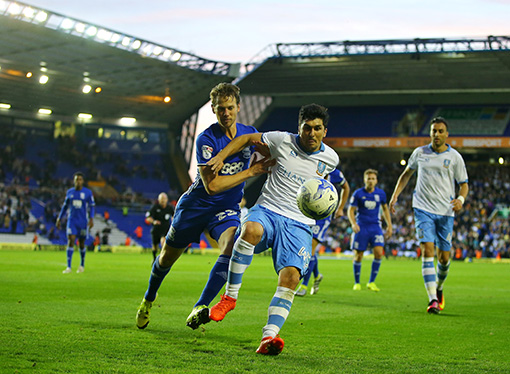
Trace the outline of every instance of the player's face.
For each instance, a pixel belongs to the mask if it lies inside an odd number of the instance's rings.
[[[213,112],[215,113],[218,122],[223,128],[227,129],[236,124],[237,115],[240,109],[240,104],[237,103],[235,97],[219,97],[217,103],[212,105]]]
[[[371,173],[364,175],[364,179],[365,187],[368,191],[372,191],[375,187],[378,181],[377,179],[377,175],[372,173]]]
[[[436,149],[442,148],[445,144],[448,136],[448,132],[445,124],[443,123],[435,123],[431,125],[430,135],[433,148]]]
[[[159,203],[162,207],[166,207],[167,203],[168,203],[168,199],[167,195],[160,194],[158,197],[158,201]]]
[[[322,119],[317,118],[315,119],[307,121],[299,125],[298,132],[300,136],[300,141],[301,145],[306,151],[311,153],[316,151],[320,149],[323,138],[326,136],[327,130],[324,126]]]
[[[81,189],[83,187],[84,181],[83,177],[79,175],[76,175],[74,178],[74,185],[75,189]]]

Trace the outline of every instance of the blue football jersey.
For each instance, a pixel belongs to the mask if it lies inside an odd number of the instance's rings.
[[[88,219],[94,216],[95,208],[95,201],[91,190],[85,187],[79,190],[77,190],[73,187],[66,192],[66,197],[63,205],[58,217],[59,220],[69,208],[68,223],[72,222],[81,225],[87,225]]]
[[[244,183],[225,191],[212,196],[207,193],[199,172],[198,171],[195,181],[181,198],[180,205],[188,203],[196,206],[197,204],[206,207],[214,206],[216,208],[237,206],[241,201],[243,194]],[[196,157],[198,166],[206,165],[208,161],[219,153],[231,141],[221,129],[219,124],[215,123],[202,132],[197,138],[196,143]],[[241,151],[225,159],[223,168],[217,173],[224,176],[232,175],[242,171],[248,168],[251,155],[253,152],[253,147],[247,147]],[[258,131],[253,127],[237,123],[237,132],[236,137],[246,134],[255,133]]]
[[[365,224],[380,224],[380,210],[381,204],[386,204],[386,194],[382,189],[375,187],[374,191],[370,194],[364,187],[356,190],[353,194],[350,201],[351,206],[357,207],[356,222],[361,226]]]

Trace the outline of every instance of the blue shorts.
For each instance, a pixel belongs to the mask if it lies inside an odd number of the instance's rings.
[[[384,237],[382,229],[379,224],[372,224],[368,225],[364,224],[366,225],[360,226],[360,231],[352,235],[351,240],[351,249],[359,251],[365,251],[370,243],[371,247],[379,246],[384,246]]]
[[[454,222],[454,216],[444,216],[431,213],[415,208],[414,209],[414,213],[416,232],[416,236],[420,243],[431,242],[435,244],[441,251],[450,251]]]
[[[83,222],[84,221],[74,221],[68,220],[67,224],[66,233],[69,237],[69,235],[73,235],[79,238],[86,238],[88,235],[88,225],[87,221]]]
[[[323,243],[325,240],[325,235],[330,225],[332,220],[331,216],[328,217],[324,219],[316,221],[316,225],[312,226],[312,230],[313,238],[315,238],[318,242]]]
[[[197,206],[192,206],[180,207],[178,203],[171,226],[166,236],[166,244],[174,248],[185,248],[191,243],[199,243],[201,233],[206,229],[214,240],[218,241],[222,233],[230,227],[238,227],[240,223],[240,211],[236,203],[236,208],[228,209],[214,209]]]
[[[276,272],[279,273],[284,267],[294,267],[298,269],[302,276],[306,273],[309,263],[311,255],[312,233],[309,226],[290,218],[285,217],[259,205],[255,205],[249,212],[243,223],[248,221],[260,223],[264,229],[264,233],[261,240],[255,248],[255,253],[260,253],[272,247],[273,264]]]

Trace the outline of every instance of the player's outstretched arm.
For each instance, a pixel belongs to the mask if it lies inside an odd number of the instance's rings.
[[[341,189],[340,196],[340,202],[338,207],[334,215],[334,218],[337,218],[343,216],[343,211],[348,200],[350,192],[350,188],[348,183],[346,179],[344,183],[344,184],[341,185],[342,191]]]
[[[407,185],[410,179],[414,172],[414,170],[409,168],[410,167],[406,167],[406,168],[399,177],[393,193],[389,204],[391,213],[395,214],[396,211],[395,208],[396,203],[400,194]]]
[[[254,145],[261,142],[262,133],[254,133],[250,134],[245,134],[235,138],[223,149],[215,156],[207,162],[207,165],[211,167],[211,169],[214,173],[218,173],[223,167],[223,163],[226,158],[234,154],[239,152],[247,146]]]

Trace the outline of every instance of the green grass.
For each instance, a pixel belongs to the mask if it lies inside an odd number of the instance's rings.
[[[164,282],[152,312],[150,325],[143,331],[135,327],[135,314],[147,285],[151,258],[149,254],[88,253],[86,273],[61,274],[65,264],[65,252],[0,251],[0,372],[139,373],[270,373],[369,372],[410,373],[443,372],[449,373],[510,372],[508,346],[510,339],[510,264],[453,263],[445,288],[446,308],[441,315],[429,315],[425,312],[427,299],[421,276],[421,261],[391,260],[383,262],[377,283],[382,292],[352,291],[352,265],[350,261],[320,259],[319,265],[324,278],[318,295],[296,298],[290,315],[281,332],[286,344],[281,355],[272,358],[255,354],[267,316],[267,307],[276,287],[276,278],[270,256],[257,256],[245,275],[237,307],[220,323],[212,322],[194,331],[185,326],[185,320],[201,291],[216,257],[212,255],[183,255]],[[362,282],[366,283],[370,269],[370,261],[363,261]],[[80,257],[75,253],[75,269]]]

